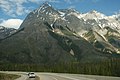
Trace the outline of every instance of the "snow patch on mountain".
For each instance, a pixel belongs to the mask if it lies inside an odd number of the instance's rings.
[[[60,11],[57,12],[59,12],[61,17],[65,16],[65,13]]]
[[[91,42],[95,44],[98,40],[98,42],[102,42],[108,45],[108,43],[110,46],[110,47],[116,49],[113,45],[109,43],[109,39],[107,38],[112,36],[116,37],[120,37],[120,23],[117,19],[118,16],[116,15],[111,16],[107,16],[101,13],[94,10],[86,13],[80,13],[77,11],[73,9],[65,9],[59,10],[61,9],[57,10],[55,9],[50,5],[45,3],[37,9],[32,12],[34,14],[32,14],[28,16],[33,16],[34,19],[34,16],[37,21],[42,20],[44,22],[48,22],[50,25],[52,33],[53,32],[62,36],[63,36],[67,35],[65,33],[66,33],[69,35],[85,38],[88,42],[93,41]],[[68,31],[64,30],[65,25],[68,25],[69,31],[71,33],[68,34],[67,32]],[[63,27],[63,32],[62,29],[55,25],[59,25]],[[73,54],[73,52],[71,49],[71,54]],[[85,36],[87,33],[87,37]],[[115,50],[113,51],[118,51],[116,50]],[[109,46],[106,46],[108,47],[109,47]],[[64,31],[65,31],[67,31],[65,32]]]
[[[100,19],[106,19],[106,16],[105,15],[94,10],[92,11],[91,11],[82,15],[82,18],[86,20],[91,19],[95,19],[97,22],[99,18]]]

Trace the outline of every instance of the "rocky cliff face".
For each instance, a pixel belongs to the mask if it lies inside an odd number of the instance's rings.
[[[44,3],[44,4],[40,6],[41,7],[37,9],[30,13],[29,14],[15,34],[8,38],[1,41],[0,44],[0,61],[2,62],[23,63],[45,63],[72,62],[78,61],[87,62],[95,62],[110,59],[108,58],[117,57],[113,55],[115,55],[119,54],[120,42],[120,32],[119,34],[120,26],[119,28],[120,23],[113,18],[110,21],[109,17],[95,11],[91,11],[91,12],[85,14],[81,14],[78,12],[72,9],[58,10],[54,9],[50,4]]]

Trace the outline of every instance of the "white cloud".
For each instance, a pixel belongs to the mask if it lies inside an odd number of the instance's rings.
[[[0,0],[0,11],[1,9],[4,13],[5,14],[6,14],[13,17],[20,16],[30,12],[31,10],[29,9],[31,8],[24,5],[25,4],[33,3],[40,4],[44,2],[58,3],[62,1],[60,0]],[[74,2],[80,1],[78,0],[64,0],[64,2],[71,4]]]
[[[23,21],[24,20],[18,19],[9,19],[7,20],[3,20],[0,24],[0,25],[5,27],[18,29]]]
[[[39,4],[40,3],[47,2],[45,1],[50,2],[57,2],[60,0],[0,0],[0,8],[3,12],[4,10],[4,13],[10,16],[15,17],[16,16],[20,16],[30,12],[30,8],[25,6],[26,5],[22,5],[26,3],[27,4],[29,4],[29,2]]]
[[[28,8],[24,6],[23,5],[23,4],[28,2],[28,0],[0,0],[0,8],[3,12],[4,10],[4,13],[13,17],[17,16],[22,15],[28,12]]]
[[[71,4],[83,1],[84,0],[64,0],[66,3]]]
[[[39,5],[42,3],[47,2],[55,3],[59,3],[61,1],[59,0],[27,0],[30,2],[35,3]]]
[[[70,4],[72,3],[72,0],[63,0],[66,2]]]

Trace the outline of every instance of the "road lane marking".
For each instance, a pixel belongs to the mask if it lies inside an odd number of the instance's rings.
[[[54,80],[58,80],[58,79],[52,76],[51,76]]]

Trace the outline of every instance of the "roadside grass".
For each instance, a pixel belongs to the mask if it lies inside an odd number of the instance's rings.
[[[0,74],[0,80],[14,80],[20,77],[20,75],[9,74],[1,73]]]

